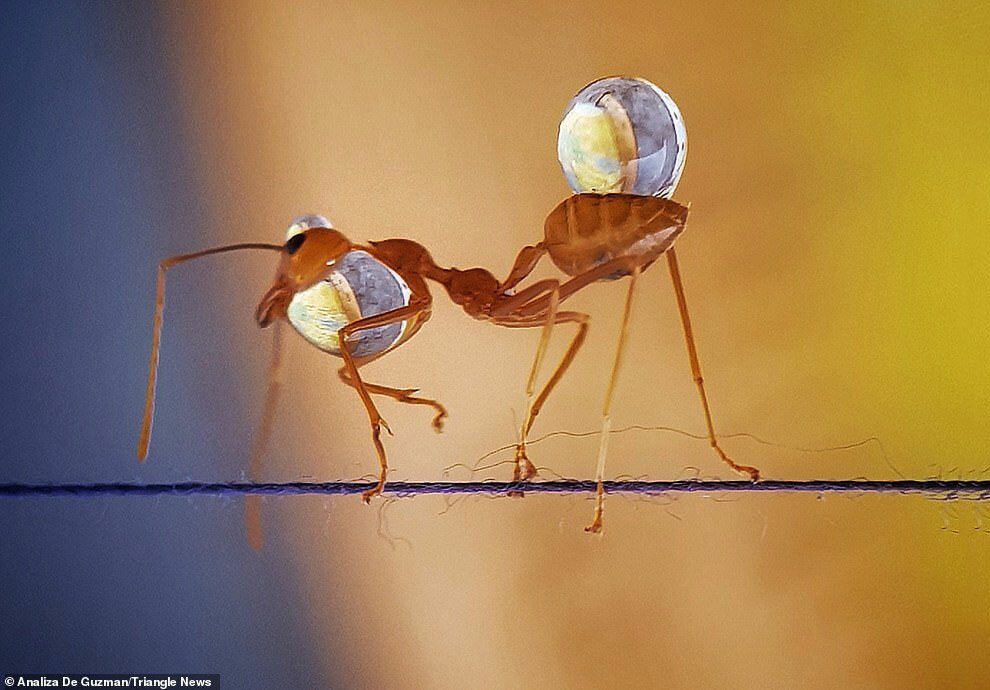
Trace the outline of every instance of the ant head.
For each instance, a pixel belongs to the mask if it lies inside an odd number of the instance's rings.
[[[308,229],[289,238],[284,246],[278,277],[295,292],[305,289],[326,277],[336,260],[351,249],[351,243],[337,230],[322,227]]]
[[[293,295],[323,280],[331,271],[335,262],[352,248],[351,244],[339,231],[326,227],[312,227],[291,235],[284,245],[277,275],[274,283],[262,299],[256,311],[256,319],[259,326],[266,327],[277,318],[284,317],[286,308]]]

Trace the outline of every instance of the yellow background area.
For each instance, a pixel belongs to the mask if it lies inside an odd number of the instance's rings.
[[[990,98],[990,8],[984,3],[795,4],[785,10],[765,3],[701,7],[688,3],[341,3],[281,5],[267,2],[172,6],[169,17],[186,95],[185,124],[199,147],[202,184],[212,196],[217,229],[202,242],[279,241],[290,218],[304,212],[324,213],[355,241],[405,236],[425,244],[441,265],[486,267],[502,277],[520,248],[541,238],[543,217],[569,192],[555,160],[556,126],[567,100],[589,81],[616,73],[645,77],[672,95],[685,117],[690,153],[675,200],[691,204],[691,218],[677,248],[717,427],[722,433],[749,432],[790,447],[830,447],[877,435],[889,453],[889,465],[874,443],[848,451],[805,453],[731,438],[726,450],[771,478],[926,477],[989,478],[990,322]],[[529,495],[521,499],[419,497],[363,506],[356,497],[279,499],[264,504],[268,538],[298,545],[286,573],[305,587],[313,655],[332,640],[349,654],[326,660],[360,687],[972,687],[990,684],[986,635],[990,618],[990,514],[974,502],[947,503],[916,496],[754,495],[608,498],[603,537],[586,536],[591,497]],[[473,322],[436,291],[435,316],[413,340],[365,370],[368,381],[421,390],[451,410],[445,434],[432,433],[427,409],[380,402],[395,436],[385,439],[395,479],[427,480],[512,441],[537,334]],[[376,471],[364,409],[333,373],[339,363],[295,337],[288,348],[287,384],[267,473],[271,479],[356,478]],[[614,425],[669,425],[697,433],[703,429],[668,279],[660,262],[644,275],[636,301],[627,359],[613,407]],[[593,285],[567,303],[592,315],[590,340],[537,422],[534,433],[596,430],[625,284]],[[612,438],[608,475],[655,478],[732,476],[703,443],[660,431],[632,431]],[[259,414],[268,337],[231,315],[232,357],[243,358],[245,421]],[[555,436],[532,448],[542,476],[593,477],[596,440]],[[261,296],[271,275],[233,272],[217,291],[218,306],[253,283]],[[472,475],[507,479],[511,468],[501,465]],[[552,352],[559,352],[570,330],[560,328]]]

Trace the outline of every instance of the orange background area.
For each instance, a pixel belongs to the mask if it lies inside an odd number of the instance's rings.
[[[693,206],[686,233],[677,247],[717,427],[722,433],[749,432],[789,447],[828,447],[876,436],[883,440],[895,472],[874,444],[843,452],[805,453],[736,438],[725,443],[738,461],[759,466],[768,478],[988,477],[986,417],[990,372],[990,10],[981,2],[698,7],[696,3],[183,4],[167,10],[186,100],[183,122],[199,151],[200,184],[209,192],[214,220],[202,242],[279,241],[289,218],[304,212],[325,213],[354,240],[408,237],[425,244],[442,265],[483,266],[503,276],[517,251],[541,237],[543,216],[568,192],[555,158],[556,124],[568,99],[588,81],[617,73],[649,78],[677,100],[689,139],[687,165],[675,198]],[[370,509],[355,498],[291,498],[264,503],[268,539],[294,544],[285,575],[303,584],[314,653],[330,643],[347,654],[327,659],[363,687],[972,687],[989,683],[986,623],[990,620],[990,516],[977,503],[944,503],[920,497],[746,495],[609,498],[603,537],[589,537],[590,497],[463,498],[376,501]],[[365,372],[367,379],[439,398],[452,413],[442,436],[430,431],[428,410],[382,401],[381,409],[396,435],[386,440],[394,480],[440,479],[447,468],[513,442],[536,335],[472,321],[435,290],[437,305],[423,332]],[[266,475],[272,479],[355,478],[376,470],[364,409],[334,375],[337,362],[293,337],[287,351],[286,391]],[[669,281],[661,264],[644,274],[613,412],[614,425],[663,425],[703,432]],[[592,314],[591,336],[533,432],[595,430],[617,329],[625,282],[591,286],[568,305]],[[609,477],[731,476],[704,443],[657,430],[617,434],[611,441]],[[244,319],[271,276],[266,271],[226,273],[214,294],[240,366],[245,428],[258,416],[269,333],[259,333]],[[593,477],[596,439],[556,436],[532,447],[542,476]],[[465,467],[450,468],[450,479],[510,477],[508,464],[472,474]],[[555,353],[567,341],[564,327],[554,337]]]

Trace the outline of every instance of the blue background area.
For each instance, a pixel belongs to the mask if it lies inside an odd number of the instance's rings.
[[[190,151],[180,125],[181,104],[166,38],[154,5],[133,3],[35,3],[3,4],[0,38],[0,217],[4,243],[0,258],[0,343],[0,482],[177,480],[175,464],[151,461],[140,467],[134,457],[149,339],[155,263],[170,247],[196,247],[206,207],[193,182]],[[220,673],[223,687],[307,687],[336,684],[321,676],[307,646],[305,623],[294,612],[304,607],[277,543],[256,555],[243,542],[239,510],[221,501],[126,498],[104,500],[23,498],[0,500],[0,673]],[[202,410],[238,406],[233,383],[212,385],[209,361],[176,363],[167,371],[175,413],[170,420],[185,456],[217,458],[215,463],[196,463],[202,478],[237,478],[248,440],[226,454],[216,454]],[[178,397],[189,380],[214,394]],[[170,440],[162,437],[151,458],[169,457]],[[237,414],[209,415],[219,426]],[[191,320],[175,331],[195,329],[195,304]]]

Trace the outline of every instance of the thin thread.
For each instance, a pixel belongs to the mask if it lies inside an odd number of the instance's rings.
[[[706,492],[748,492],[873,493],[926,494],[949,500],[963,498],[974,500],[990,500],[990,480],[901,479],[897,480],[851,479],[847,480],[763,480],[756,483],[744,480],[624,480],[604,481],[603,486],[606,493],[618,494],[625,493],[648,494]],[[114,483],[38,484],[12,483],[0,484],[0,496],[79,497],[95,496],[228,495],[340,495],[359,494],[374,486],[375,482],[334,481],[330,482],[301,482],[267,483],[233,482],[225,483],[191,482],[145,484],[135,483]],[[594,480],[549,480],[537,482],[468,481],[464,482],[391,482],[385,485],[385,493],[399,497],[430,494],[487,494],[498,495],[511,493],[594,493],[597,487]]]

